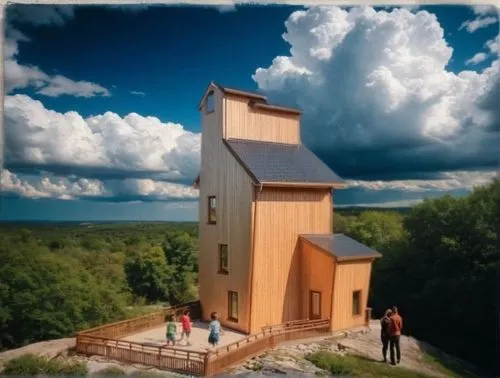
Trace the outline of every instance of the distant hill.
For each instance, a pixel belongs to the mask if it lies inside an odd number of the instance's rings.
[[[353,206],[351,207],[334,207],[334,211],[342,215],[347,215],[354,216],[366,211],[387,212],[396,212],[402,214],[407,214],[411,211],[412,207],[396,207],[392,208],[370,207],[363,207]]]
[[[178,226],[197,224],[199,221],[172,221],[134,220],[106,220],[102,221],[90,220],[77,220],[73,221],[51,220],[0,220],[0,227],[4,228],[10,226],[22,226],[27,227],[32,226],[37,227],[41,226],[60,227],[77,226],[86,227],[90,227],[94,225],[104,225],[108,226],[117,225],[122,225],[133,226],[143,224],[170,225],[180,225]],[[395,212],[403,214],[407,214],[411,211],[411,207],[399,207],[389,208],[352,206],[353,207],[334,207],[334,211],[342,215],[357,215],[365,211],[390,212]]]

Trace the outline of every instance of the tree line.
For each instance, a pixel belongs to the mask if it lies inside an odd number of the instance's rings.
[[[69,336],[75,331],[135,315],[150,304],[177,304],[197,298],[198,282],[198,228],[196,223],[126,223],[118,224],[20,226],[6,223],[0,227],[0,349],[18,347],[32,342]],[[498,246],[498,227],[500,223],[500,182],[496,181],[488,186],[475,189],[470,195],[460,198],[448,196],[427,200],[408,211],[335,211],[334,229],[338,233],[344,233],[379,251],[384,256],[374,263],[369,303],[375,316],[380,317],[384,310],[394,304],[398,306],[405,320],[405,332],[484,368],[493,368],[497,343],[497,322],[500,303],[496,284],[500,268],[500,258]]]
[[[396,213],[367,211],[355,216],[344,216],[336,214],[335,224],[336,232],[343,232],[382,253],[384,257],[374,262],[369,300],[375,316],[381,317],[386,308],[397,305],[405,320],[405,333],[434,345],[447,352],[491,371],[499,357],[499,326],[498,321],[500,314],[500,257],[498,233],[500,225],[500,182],[496,181],[486,187],[477,188],[468,196],[459,198],[448,196],[426,200],[404,215]]]
[[[9,224],[3,225],[0,230],[0,350],[22,346],[33,342],[71,336],[75,331],[138,315],[149,304],[175,304],[197,299],[197,225],[193,223],[152,224],[75,225],[69,226],[56,225],[20,226]]]

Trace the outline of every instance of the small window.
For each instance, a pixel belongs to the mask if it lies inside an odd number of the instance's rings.
[[[208,199],[208,223],[211,224],[216,224],[216,197],[214,196],[209,196]]]
[[[228,309],[229,311],[228,316],[229,320],[236,322],[238,321],[238,293],[233,291],[229,291],[228,294]]]
[[[353,292],[353,295],[352,300],[353,298],[352,306],[353,316],[356,316],[361,315],[361,290],[358,290]]]
[[[208,94],[206,100],[206,112],[207,114],[213,112],[215,109],[215,97],[213,92],[212,92]]]
[[[228,274],[229,271],[228,266],[228,246],[225,244],[220,244],[219,247],[219,268],[218,273],[221,274]]]
[[[313,291],[311,291],[311,319],[314,319],[321,318],[321,293]]]

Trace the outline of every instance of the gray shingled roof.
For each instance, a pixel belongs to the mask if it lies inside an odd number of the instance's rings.
[[[300,235],[301,237],[320,248],[332,254],[338,261],[355,260],[365,258],[375,258],[383,256],[374,250],[359,242],[343,234],[326,234],[324,235],[314,234],[308,235]]]
[[[243,165],[254,177],[259,183],[269,183],[273,182],[280,183],[303,183],[334,184],[343,183],[342,179],[315,155],[302,144],[290,144],[266,142],[237,139],[227,139],[227,144]]]

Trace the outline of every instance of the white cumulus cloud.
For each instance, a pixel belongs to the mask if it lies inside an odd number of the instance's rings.
[[[130,172],[155,172],[163,174],[165,178],[182,180],[196,177],[199,165],[200,143],[200,134],[187,131],[179,124],[162,122],[157,117],[145,117],[135,113],[131,113],[123,118],[112,112],[86,118],[74,111],[59,113],[45,108],[41,102],[24,95],[5,96],[5,142],[6,150],[5,159],[7,164],[17,164],[37,166],[61,166],[101,168]]]
[[[493,54],[500,55],[500,35],[497,35],[496,37],[491,40],[487,41],[485,45],[490,51]]]
[[[463,22],[459,28],[459,30],[466,29],[469,33],[473,33],[479,29],[487,27],[498,22],[499,16],[499,8],[494,5],[475,5],[471,7],[477,18]]]
[[[458,30],[462,30],[464,27],[469,33],[473,33],[479,29],[487,27],[498,22],[498,17],[489,16],[487,17],[479,17],[473,20],[468,20],[462,23]]]
[[[303,108],[302,138],[309,146],[326,154],[347,151],[343,161],[336,161],[340,165],[349,163],[351,167],[363,167],[372,162],[359,153],[377,150],[394,160],[386,165],[394,170],[396,164],[417,166],[422,163],[439,165],[454,162],[489,161],[496,159],[499,116],[497,97],[499,89],[499,60],[495,61],[480,73],[469,71],[454,73],[446,69],[453,52],[444,37],[444,32],[435,15],[425,11],[412,13],[404,9],[396,9],[390,12],[376,11],[371,7],[353,8],[347,11],[335,6],[322,6],[292,13],[285,23],[286,31],[282,36],[291,46],[289,56],[277,56],[268,68],[258,68],[253,76],[259,87],[272,100]]]
[[[351,188],[361,188],[375,191],[388,190],[393,190],[409,192],[442,191],[449,191],[462,189],[471,190],[475,187],[487,185],[495,179],[499,179],[498,172],[492,171],[458,171],[456,172],[445,172],[441,173],[441,178],[430,180],[400,180],[384,181],[346,180],[346,184]]]
[[[487,54],[483,53],[477,53],[471,58],[467,60],[466,60],[465,64],[468,65],[473,65],[478,64],[482,62],[487,59]]]
[[[164,201],[192,200],[198,198],[198,191],[188,186],[172,183],[155,181],[148,179],[100,180],[81,178],[60,177],[46,174],[39,176],[31,177],[31,180],[19,178],[16,174],[5,169],[0,169],[0,176],[1,181],[0,192],[5,194],[34,199],[47,198],[64,200],[85,199],[120,201],[135,201],[139,200]]]
[[[1,169],[0,175],[1,181],[1,192],[9,194],[13,194],[22,197],[35,199],[40,198],[69,199],[99,197],[105,195],[106,191],[101,182],[95,180],[79,179],[74,182],[70,182],[62,178],[53,181],[47,177],[40,177],[34,183],[18,178],[17,175],[5,169]]]
[[[487,5],[475,5],[471,6],[472,9],[475,14],[480,15],[488,15],[490,14],[497,15],[499,11],[498,7],[494,5],[490,5],[486,4]]]
[[[30,42],[29,38],[17,30],[7,26],[4,53],[5,57],[4,64],[4,72],[5,88],[7,93],[17,89],[22,89],[30,87],[37,89],[37,93],[48,96],[55,97],[63,95],[68,95],[79,97],[110,96],[109,91],[101,85],[86,81],[75,81],[61,75],[49,75],[36,66],[24,64],[19,64],[17,59],[19,51],[19,42]]]

